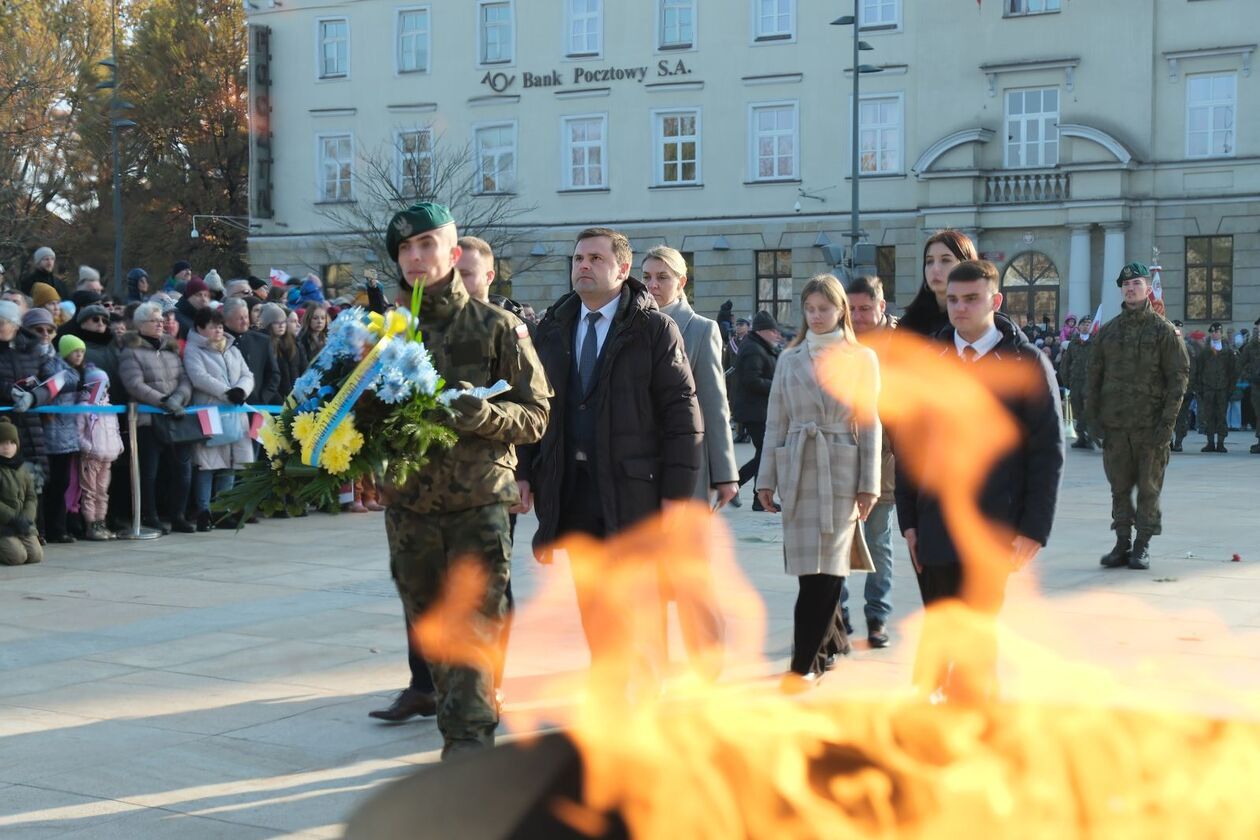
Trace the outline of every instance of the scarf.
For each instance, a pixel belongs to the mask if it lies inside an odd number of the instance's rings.
[[[819,334],[807,329],[805,339],[811,357],[817,358],[833,347],[844,342],[845,338],[843,332],[838,328],[830,333]]]

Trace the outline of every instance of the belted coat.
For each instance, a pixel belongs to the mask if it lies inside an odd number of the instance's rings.
[[[804,341],[780,354],[769,397],[762,461],[756,488],[777,490],[783,515],[785,570],[792,575],[826,574],[845,577],[853,571],[874,571],[858,516],[856,498],[861,492],[878,496],[881,491],[882,432],[878,419],[860,424],[852,408],[823,389],[815,372],[815,360]],[[874,406],[879,387],[878,361],[873,351],[860,345],[841,342],[837,351],[854,354],[853,377],[845,386],[852,389],[856,402]]]

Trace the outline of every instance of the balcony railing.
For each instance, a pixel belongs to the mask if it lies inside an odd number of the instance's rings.
[[[1070,199],[1070,176],[1067,172],[1051,171],[1040,172],[1034,171],[1014,171],[985,177],[985,187],[984,204],[1003,204],[1060,201]]]

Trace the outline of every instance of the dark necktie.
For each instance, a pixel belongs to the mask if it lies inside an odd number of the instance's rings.
[[[975,362],[979,355],[974,346],[967,344],[962,350],[962,354],[965,361],[970,362]]]
[[[598,340],[596,332],[596,324],[603,315],[597,311],[586,314],[587,326],[579,361],[579,375],[584,394],[590,391],[591,380],[595,370],[598,354]]]

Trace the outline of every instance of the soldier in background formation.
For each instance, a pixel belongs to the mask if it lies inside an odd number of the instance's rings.
[[[1191,389],[1197,394],[1199,409],[1200,429],[1208,439],[1201,452],[1225,453],[1224,440],[1228,433],[1227,412],[1230,396],[1238,379],[1238,359],[1234,348],[1224,341],[1221,323],[1214,323],[1210,326],[1207,344],[1200,350],[1194,363]]]
[[[1096,447],[1090,436],[1087,420],[1086,397],[1088,386],[1088,371],[1091,353],[1094,345],[1090,344],[1092,322],[1092,318],[1086,314],[1079,322],[1076,329],[1062,355],[1059,372],[1060,380],[1068,388],[1077,440],[1072,444],[1073,448],[1092,450]]]
[[[1250,453],[1260,455],[1260,317],[1254,323],[1249,341],[1245,344],[1239,358],[1240,375],[1241,379],[1250,385],[1250,396],[1256,419],[1256,430],[1257,443],[1250,447]]]
[[[1086,405],[1089,427],[1103,431],[1104,469],[1112,491],[1112,527],[1116,534],[1116,546],[1100,560],[1105,568],[1149,569],[1149,541],[1162,532],[1159,499],[1169,455],[1169,444],[1189,375],[1189,360],[1172,324],[1154,310],[1148,297],[1150,276],[1147,266],[1135,262],[1124,266],[1116,280],[1124,295],[1122,312],[1100,329],[1090,360]],[[1136,508],[1132,496],[1136,487]]]
[[[1195,395],[1189,384],[1183,397],[1174,426],[1174,437],[1170,447],[1172,452],[1182,452],[1184,439],[1190,430],[1190,421]],[[1198,344],[1189,337],[1183,334],[1184,323],[1179,320],[1172,321],[1177,336],[1183,343],[1192,371],[1200,348]]]

